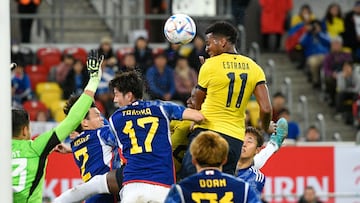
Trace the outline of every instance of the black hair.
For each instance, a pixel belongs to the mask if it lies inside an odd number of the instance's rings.
[[[281,92],[276,92],[273,96],[273,98],[280,97],[285,98],[285,95]]]
[[[286,108],[283,108],[278,111],[278,115],[280,115],[284,113],[290,115],[290,111]]]
[[[226,39],[232,43],[232,44],[236,44],[237,36],[237,31],[235,27],[231,24],[227,22],[223,21],[219,21],[221,22],[217,22],[211,25],[206,29],[205,34],[207,34],[211,33],[216,36],[223,36],[228,38]]]
[[[254,135],[255,136],[256,136],[257,143],[257,147],[261,147],[264,143],[264,139],[263,137],[257,129],[251,126],[247,126],[249,127],[246,127],[246,129],[245,133],[250,133]]]
[[[109,86],[111,90],[115,88],[120,92],[124,94],[131,92],[137,100],[138,99],[142,99],[143,95],[143,89],[144,83],[140,75],[137,71],[127,71],[129,72],[124,72],[117,75],[114,79],[109,82]]]
[[[79,99],[80,95],[71,95],[67,101],[63,109],[63,113],[64,111],[65,115],[69,115],[68,114],[73,106],[76,102]],[[80,133],[82,130],[81,124],[79,124],[75,130],[76,131]],[[90,107],[91,108],[95,108],[96,106],[94,102],[93,101]],[[88,110],[85,116],[85,118],[88,118],[88,114],[89,112]]]
[[[23,127],[28,126],[29,126],[29,116],[27,112],[25,110],[21,109],[12,109],[12,135],[13,137],[17,137],[20,133]]]
[[[339,12],[336,17],[342,18],[342,13],[340,5],[336,3],[333,3],[329,5],[326,12],[325,17],[326,21],[327,21],[331,24],[333,24],[333,17],[330,12],[331,9],[336,6],[337,8],[338,6]]]

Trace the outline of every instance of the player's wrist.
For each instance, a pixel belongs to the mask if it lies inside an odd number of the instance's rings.
[[[99,78],[95,77],[91,77],[89,80],[87,85],[84,90],[88,90],[93,92],[97,92],[96,91],[100,82]]]

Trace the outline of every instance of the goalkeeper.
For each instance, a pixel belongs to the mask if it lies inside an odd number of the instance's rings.
[[[88,56],[87,63],[87,68],[90,75],[90,79],[81,96],[71,109],[67,117],[56,127],[48,131],[43,133],[33,141],[30,138],[30,134],[29,117],[27,112],[21,109],[12,109],[12,176],[13,202],[20,203],[25,203],[29,202],[34,203],[42,203],[42,196],[45,172],[47,163],[47,157],[54,147],[66,138],[81,122],[89,110],[91,104],[92,104],[94,95],[101,78],[101,66],[104,56],[99,57],[97,51],[92,50]]]

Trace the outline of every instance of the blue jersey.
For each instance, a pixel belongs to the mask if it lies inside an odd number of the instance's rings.
[[[261,202],[255,191],[245,181],[241,180],[217,170],[207,169],[191,176],[181,181],[177,184],[173,185],[166,198],[165,203],[191,203],[214,202],[221,202],[244,203],[261,203]]]
[[[127,163],[124,169],[124,184],[132,182],[141,182],[160,185],[168,187],[175,183],[174,170],[174,166],[172,158],[172,150],[170,138],[170,134],[169,121],[173,119],[178,120],[182,119],[182,115],[185,108],[170,102],[154,101],[137,101],[129,105],[118,109],[110,118],[110,124],[121,146],[123,155]]]
[[[260,196],[264,186],[265,182],[265,175],[258,169],[257,169],[253,166],[250,167],[238,170],[237,175],[237,177],[249,183],[252,188],[257,192],[258,196]]]
[[[80,170],[83,181],[86,182],[96,175],[101,175],[106,173],[113,169],[120,168],[120,159],[118,149],[118,145],[115,137],[110,130],[109,126],[105,126],[95,130],[85,130],[75,139],[71,143],[74,158],[76,163]],[[86,203],[107,202],[114,202],[114,196],[109,194],[98,194],[100,195],[95,195],[90,198],[86,200]]]

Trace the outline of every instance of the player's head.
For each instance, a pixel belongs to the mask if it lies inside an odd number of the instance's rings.
[[[22,139],[27,140],[25,139],[30,139],[31,134],[30,131],[29,120],[29,116],[27,112],[25,110],[21,109],[12,109],[12,138],[15,139]]]
[[[244,159],[251,159],[258,153],[259,153],[264,142],[263,136],[260,133],[256,128],[250,126],[246,128],[245,132],[245,136],[242,148],[241,157],[239,158]]]
[[[140,99],[142,99],[143,93],[143,85],[144,87],[143,81],[140,76],[138,72],[134,71],[128,71],[130,72],[125,72],[118,75],[114,79],[110,81],[109,85],[112,90],[113,88],[114,96],[114,102],[118,104],[120,107],[128,105],[134,101]]]
[[[206,36],[206,51],[209,55],[211,57],[221,54],[225,52],[234,51],[235,49],[234,45],[236,44],[237,36],[237,31],[235,27],[231,24],[227,22],[216,22],[208,27],[205,32]]]
[[[103,119],[101,116],[100,112],[96,107],[95,103],[93,101],[89,110],[86,114],[84,119],[82,120],[80,125],[77,127],[76,131],[79,132],[83,131],[84,130],[91,130],[99,128],[103,126],[104,124]],[[67,116],[72,107],[79,98],[79,96],[77,95],[72,95],[68,100],[65,105],[63,109],[64,112]]]
[[[198,168],[211,167],[220,167],[226,163],[229,149],[228,142],[217,133],[210,131],[203,131],[199,135],[195,137],[190,146],[190,153],[191,153],[194,165]]]

